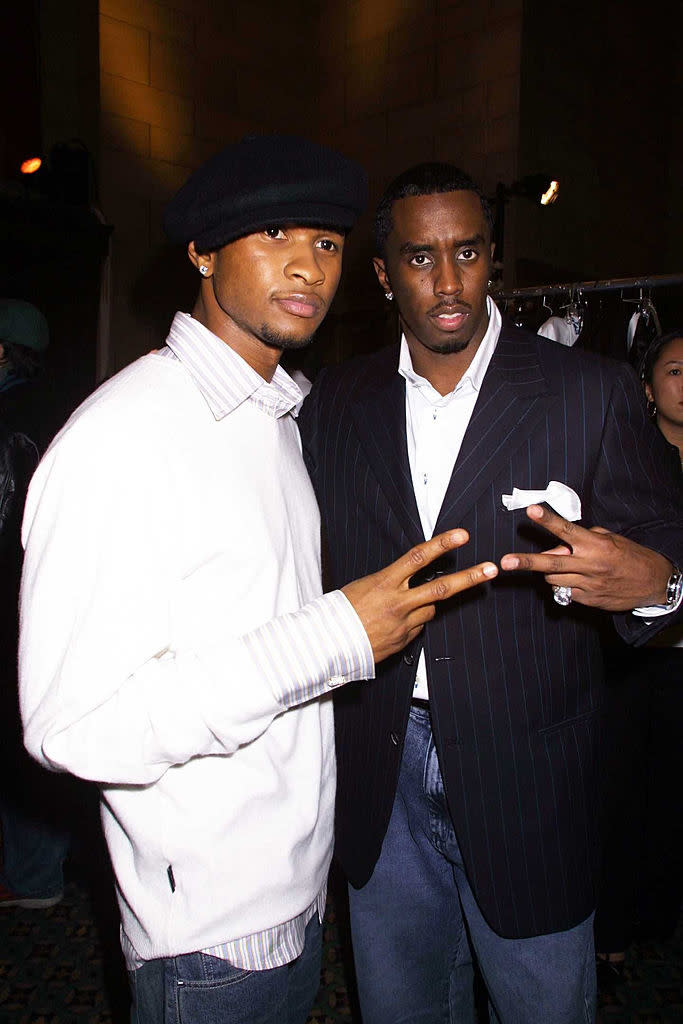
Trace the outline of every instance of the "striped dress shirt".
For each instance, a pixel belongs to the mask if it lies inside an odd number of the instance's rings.
[[[355,612],[341,591],[334,591],[310,603],[295,613],[279,616],[243,637],[242,641],[285,707],[292,707],[328,692],[329,688],[349,681],[374,678],[374,660],[367,636]],[[292,414],[303,400],[301,389],[279,365],[270,382],[265,381],[242,357],[191,316],[178,312],[174,318],[166,344],[159,352],[160,356],[180,361],[205,400],[216,420],[226,417],[244,402],[250,402],[265,414],[276,418]],[[315,913],[323,920],[327,889],[326,882],[311,904],[295,918],[259,932],[203,949],[203,953],[223,959],[245,970],[265,970],[288,964],[303,950],[305,928]],[[123,931],[122,946],[128,969],[133,970],[144,963]],[[333,666],[333,676],[319,672],[321,660]]]

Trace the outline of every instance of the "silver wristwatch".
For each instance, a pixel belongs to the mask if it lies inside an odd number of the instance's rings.
[[[680,601],[681,593],[683,586],[683,573],[679,567],[674,565],[666,587],[666,599],[665,603],[667,607],[673,607]]]

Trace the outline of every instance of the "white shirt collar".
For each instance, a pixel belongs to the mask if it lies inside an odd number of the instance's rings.
[[[281,367],[277,367],[271,381],[267,382],[233,349],[202,324],[185,313],[177,312],[172,323],[166,343],[176,358],[181,362],[204,397],[216,420],[220,420],[247,400],[252,400],[268,415],[279,417],[292,411],[304,399],[300,388]]]
[[[486,372],[499,338],[502,323],[501,314],[490,296],[486,296],[487,310],[489,318],[487,329],[470,364],[452,394],[464,387],[479,392]],[[430,383],[414,371],[407,340],[402,334],[398,371],[405,379],[407,383],[417,388],[432,387]],[[443,396],[447,399],[451,396]]]

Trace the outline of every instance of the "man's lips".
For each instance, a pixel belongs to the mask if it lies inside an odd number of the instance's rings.
[[[430,318],[436,321],[436,325],[439,329],[446,330],[457,330],[464,324],[469,316],[471,311],[468,309],[441,306],[430,313]]]
[[[320,311],[322,307],[322,301],[315,295],[293,294],[284,296],[278,296],[275,300],[281,308],[292,315],[304,318],[311,318],[316,316]]]

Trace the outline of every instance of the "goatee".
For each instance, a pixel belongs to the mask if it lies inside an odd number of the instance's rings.
[[[437,354],[451,354],[463,351],[467,348],[471,340],[470,338],[467,339],[453,340],[428,345],[429,350]]]
[[[268,346],[280,350],[287,351],[303,349],[311,344],[315,336],[315,331],[305,338],[293,337],[282,332],[275,331],[267,325],[263,324],[258,332],[258,336],[261,341]]]

